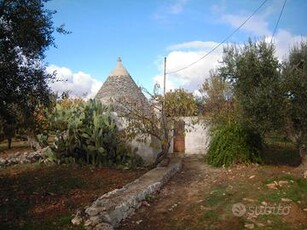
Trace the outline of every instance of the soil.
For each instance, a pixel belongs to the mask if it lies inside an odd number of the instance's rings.
[[[278,225],[280,220],[282,226],[289,223],[290,229],[300,229],[304,226],[307,227],[307,212],[303,210],[307,207],[306,198],[306,182],[303,192],[300,189],[302,199],[299,203],[291,202],[291,215],[283,216],[274,222],[275,216],[266,216],[264,220],[260,218],[249,219],[248,217],[236,217],[231,211],[231,207],[234,203],[243,202],[247,205],[251,205],[242,200],[252,197],[259,206],[263,198],[261,198],[273,192],[265,187],[265,182],[281,177],[290,176],[301,181],[303,173],[306,167],[300,167],[296,168],[287,166],[261,166],[256,164],[248,165],[239,165],[229,168],[214,168],[205,164],[200,156],[183,157],[183,167],[182,171],[178,173],[163,187],[159,193],[154,196],[147,199],[134,215],[122,222],[118,229],[126,230],[167,229],[244,229],[245,224],[250,224],[254,227],[259,225],[270,227],[270,223],[273,222],[272,230]],[[296,218],[293,223],[293,216]]]
[[[12,148],[10,149],[8,149],[6,143],[2,143],[1,145],[0,152],[0,158],[2,158],[6,159],[8,157],[17,153],[32,152],[34,151],[29,145],[27,141],[21,141],[17,142],[16,141],[12,142]]]
[[[195,156],[193,157],[189,157],[183,158],[183,169],[179,172],[169,181],[167,185],[163,187],[159,193],[154,197],[152,201],[144,205],[131,217],[122,223],[122,225],[117,229],[137,229],[141,230],[144,229],[165,229],[165,223],[169,222],[170,218],[177,218],[184,219],[187,213],[180,213],[175,217],[173,211],[180,206],[180,209],[185,210],[188,205],[192,202],[199,201],[201,198],[200,194],[210,191],[211,186],[219,182],[221,172],[225,171],[225,169],[212,168],[203,163],[200,157]]]
[[[147,169],[128,170],[112,168],[94,168],[90,166],[80,166],[72,164],[66,165],[55,165],[49,166],[42,164],[36,163],[32,164],[16,165],[0,169],[0,229],[68,229],[72,228],[71,223],[72,215],[76,213],[77,209],[83,208],[105,193],[121,187],[139,177],[147,171]]]

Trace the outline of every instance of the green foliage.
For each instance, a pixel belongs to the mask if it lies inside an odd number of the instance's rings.
[[[56,153],[58,158],[62,160],[68,157],[74,157],[77,161],[98,166],[103,166],[124,165],[128,167],[132,167],[140,165],[142,163],[139,157],[129,148],[121,137],[120,133],[112,116],[110,109],[103,106],[100,102],[93,100],[89,100],[91,101],[80,103],[77,105],[68,106],[61,104],[57,104],[54,112],[51,116],[51,120],[53,125],[56,130],[56,140],[52,149]]]
[[[261,162],[262,140],[261,136],[250,129],[248,129],[236,123],[231,124],[226,126],[219,126],[214,130],[213,134],[206,157],[207,162],[212,165],[217,167],[224,166],[229,166],[233,164],[247,162]]]
[[[233,45],[224,49],[224,53],[222,65],[219,69],[219,74],[230,83],[233,88],[234,95],[238,103],[240,114],[237,114],[239,120],[249,127],[257,130],[258,132],[263,133],[269,130],[276,129],[280,127],[282,123],[282,118],[280,115],[282,112],[282,95],[280,85],[280,76],[279,72],[280,66],[277,59],[274,55],[275,49],[273,44],[264,42],[266,41],[253,42],[250,40],[242,47]]]
[[[38,105],[49,105],[51,92],[48,83],[54,77],[46,72],[46,67],[43,60],[45,50],[54,44],[53,32],[57,29],[53,26],[52,17],[54,12],[44,9],[45,0],[26,1],[13,0],[11,1],[0,1],[0,89],[0,119],[8,124],[17,124],[32,130],[35,126],[35,111]]]
[[[49,148],[48,148],[45,153],[44,157],[41,159],[39,161],[40,164],[45,163],[43,164],[49,165],[60,164],[60,161],[57,156],[55,152],[54,152]]]
[[[156,157],[154,165],[156,165],[164,159],[168,153],[171,141],[172,141],[174,132],[172,132],[174,128],[174,124],[181,119],[181,116],[190,116],[195,114],[196,108],[196,103],[192,94],[182,89],[177,89],[173,92],[166,93],[165,97],[158,93],[158,85],[155,85],[154,93],[153,95],[144,89],[151,97],[150,99],[152,107],[147,110],[142,109],[136,104],[124,98],[122,100],[118,100],[119,105],[124,108],[124,113],[121,114],[127,120],[127,125],[125,128],[125,132],[126,138],[133,140],[137,138],[138,141],[146,142],[148,137],[152,138],[152,147],[156,147],[161,150]]]
[[[303,146],[307,144],[307,105],[306,101],[307,95],[307,41],[305,40],[291,49],[288,60],[283,63],[282,80],[282,86],[284,98],[284,111],[283,115],[285,123],[284,130],[291,141],[297,145],[301,152],[302,157],[303,155]]]
[[[37,139],[39,143],[39,145],[44,147],[48,146],[48,133],[46,132],[42,132],[44,133],[41,133],[37,135]]]
[[[201,101],[202,105],[202,113],[206,119],[216,124],[226,124],[234,120],[235,106],[235,101],[232,94],[232,89],[229,83],[224,79],[216,72],[210,70],[210,78],[205,80],[201,87],[200,91],[202,95]]]
[[[165,110],[166,116],[172,116],[170,117],[178,116],[176,117],[185,116],[191,116],[195,115],[196,109],[196,102],[192,93],[187,93],[184,89],[180,88],[181,89],[175,89],[174,92],[167,92],[164,99],[165,101]]]

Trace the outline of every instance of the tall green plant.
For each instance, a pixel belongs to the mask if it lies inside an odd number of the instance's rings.
[[[219,74],[231,84],[239,109],[240,113],[237,115],[240,121],[245,125],[256,130],[262,134],[271,130],[278,129],[282,124],[282,118],[280,115],[282,112],[282,96],[280,84],[280,75],[279,71],[280,67],[278,60],[275,56],[275,48],[273,44],[264,41],[254,42],[250,40],[243,46],[237,46],[233,45],[225,48],[222,64],[219,70]]]
[[[307,137],[307,105],[306,101],[307,95],[307,40],[305,40],[293,47],[290,51],[288,59],[283,63],[282,79],[282,83],[284,99],[284,106],[283,115],[285,124],[284,125],[284,130],[288,137],[296,146],[299,152],[301,157],[304,158],[306,153]]]
[[[99,102],[91,99],[90,101],[76,104],[78,105],[65,106],[58,104],[52,116],[53,124],[57,131],[57,137],[52,150],[57,153],[58,157],[73,157],[80,161],[84,161],[87,163],[97,166],[109,166],[121,164],[131,166],[131,162],[140,163],[140,160],[135,160],[136,156],[121,137],[119,131],[113,118],[112,117],[110,108],[104,106]]]
[[[206,157],[207,162],[212,165],[218,167],[225,166],[229,166],[233,164],[239,163],[250,162],[261,162],[262,139],[261,136],[250,129],[248,129],[236,123],[231,123],[233,124],[220,126],[216,128],[213,132],[213,134]]]

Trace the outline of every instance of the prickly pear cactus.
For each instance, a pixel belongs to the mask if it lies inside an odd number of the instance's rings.
[[[59,158],[74,157],[77,161],[84,162],[98,166],[102,166],[123,165],[131,167],[139,165],[141,162],[140,158],[126,145],[124,140],[120,137],[119,131],[114,120],[111,115],[111,109],[103,105],[99,101],[91,100],[90,101],[70,106],[63,106],[60,104],[57,105],[51,119],[53,126],[56,131],[56,140],[52,148],[53,150]]]

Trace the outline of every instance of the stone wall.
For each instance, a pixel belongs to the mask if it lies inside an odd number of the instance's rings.
[[[47,155],[49,147],[33,152],[21,152],[23,153],[18,152],[5,158],[0,158],[0,168],[1,168],[17,164],[20,164],[31,163],[39,161],[41,159],[45,159],[43,158]]]
[[[114,190],[101,196],[90,205],[79,211],[72,220],[73,225],[82,225],[86,227],[86,229],[113,229],[113,227],[117,227],[121,221],[134,213],[137,208],[139,208],[148,195],[155,193],[177,172],[181,169],[182,163],[180,158],[172,158],[170,164],[166,167],[158,167],[151,170],[136,180],[119,189]]]

